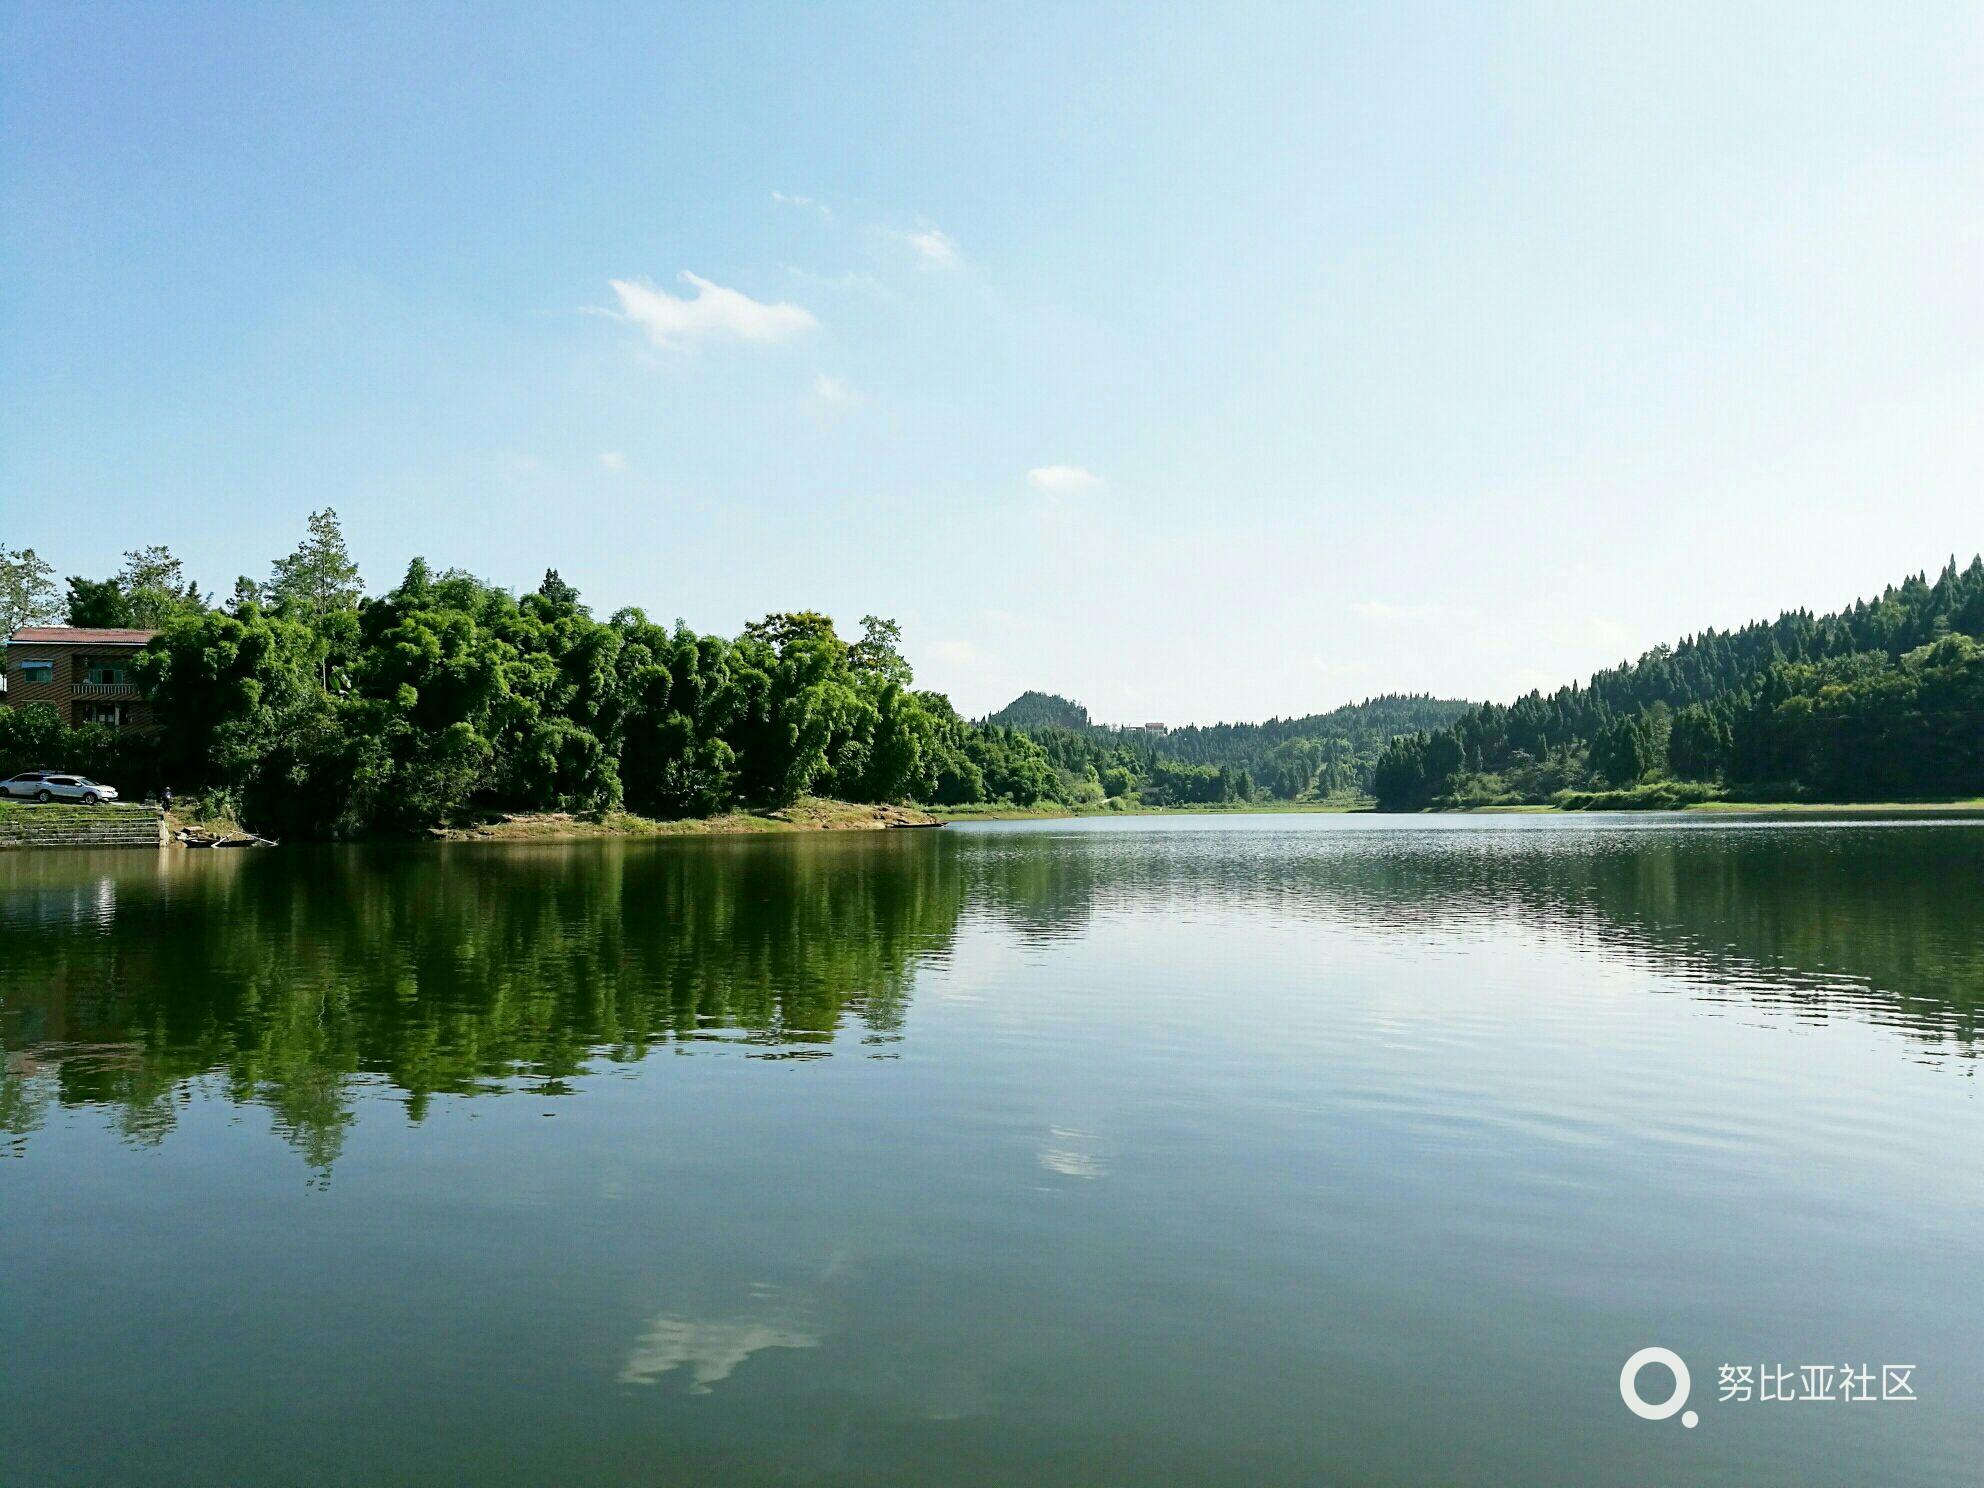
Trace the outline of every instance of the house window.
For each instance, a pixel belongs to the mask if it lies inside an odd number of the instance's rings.
[[[109,703],[86,703],[79,706],[78,722],[85,725],[94,724],[115,728],[121,726],[123,721],[123,710],[120,704]]]
[[[121,662],[100,660],[88,661],[85,671],[85,680],[90,683],[104,685],[126,685],[129,681],[129,671]]]
[[[53,681],[53,661],[24,661],[21,665],[22,682],[29,684],[47,684]]]

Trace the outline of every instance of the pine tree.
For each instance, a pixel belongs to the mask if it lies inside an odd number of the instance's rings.
[[[292,554],[275,561],[270,582],[261,592],[261,600],[289,617],[306,622],[320,638],[319,683],[329,689],[332,651],[348,652],[356,637],[355,616],[361,591],[359,570],[348,551],[335,509],[327,508],[308,517],[306,538]]]
[[[291,555],[277,560],[263,598],[273,606],[291,611],[296,617],[314,622],[339,609],[355,609],[360,592],[360,572],[349,554],[335,509],[326,508],[308,517],[308,535]]]

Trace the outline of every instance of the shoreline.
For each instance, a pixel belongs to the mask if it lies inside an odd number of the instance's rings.
[[[1858,802],[1851,803],[1710,801],[1694,804],[1681,809],[1692,813],[1795,817],[1830,814],[1844,816],[1894,815],[1898,816],[1936,814],[1948,817],[1984,817],[1984,798],[1953,798],[1943,801]]]
[[[806,796],[789,807],[768,811],[732,811],[709,817],[661,820],[618,811],[596,818],[564,813],[512,813],[490,821],[430,829],[421,840],[449,842],[514,841],[563,841],[690,836],[762,835],[793,832],[928,829],[975,821],[1060,820],[1081,817],[1148,816],[1183,814],[1335,814],[1370,811],[1369,802],[1283,802],[1219,805],[1103,807],[1038,806],[928,807],[899,804],[854,803]]]
[[[1568,809],[1552,803],[1513,803],[1383,814],[1369,801],[1267,802],[1165,806],[1032,806],[919,807],[910,805],[853,803],[807,796],[788,807],[766,811],[734,811],[703,818],[653,819],[619,811],[595,818],[565,813],[514,813],[484,821],[435,828],[411,840],[435,842],[553,842],[674,837],[764,835],[798,832],[936,829],[955,823],[1181,815],[1506,815],[1510,814],[1597,815],[1708,815],[1757,820],[1984,819],[1984,798],[1879,802],[1754,802],[1715,800],[1659,809],[1601,806]],[[227,831],[239,829],[226,817],[200,823],[177,809],[165,817],[169,835],[185,824]],[[91,808],[26,808],[68,816]],[[163,847],[184,846],[168,837]]]
[[[1109,807],[1033,806],[922,807],[909,805],[853,803],[818,797],[804,797],[788,807],[767,811],[733,811],[702,818],[656,819],[618,811],[598,818],[562,813],[513,813],[488,821],[432,829],[418,840],[438,842],[548,842],[706,836],[770,835],[796,832],[936,829],[955,823],[1181,815],[1251,815],[1380,814],[1368,800]],[[1935,802],[1805,803],[1702,802],[1668,810],[1678,814],[1711,814],[1747,818],[1941,816],[1947,819],[1984,818],[1984,798]],[[1572,816],[1649,814],[1645,809],[1594,807],[1571,811],[1550,803],[1484,806],[1394,815],[1551,814]]]
[[[1719,815],[1772,818],[1824,817],[1937,816],[1953,819],[1984,818],[1984,798],[1953,798],[1937,801],[1850,802],[1756,802],[1712,800],[1667,807],[1594,806],[1569,809],[1550,803],[1516,803],[1461,807],[1399,814],[1455,815],[1482,814],[1635,815],[1662,814]]]
[[[1093,806],[1009,806],[931,807],[926,809],[944,823],[1001,820],[1052,820],[1080,818],[1179,815],[1292,815],[1370,813],[1374,807],[1367,798],[1313,802],[1283,801],[1173,805]]]
[[[423,840],[449,842],[524,841],[561,841],[719,835],[753,835],[813,831],[874,831],[941,827],[944,821],[922,808],[904,805],[851,803],[805,796],[791,806],[768,811],[733,811],[708,817],[661,820],[618,811],[595,818],[562,813],[512,813],[490,821],[430,829]]]

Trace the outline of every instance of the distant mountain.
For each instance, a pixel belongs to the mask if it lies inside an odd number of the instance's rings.
[[[1266,722],[1175,726],[1094,724],[1084,707],[1056,695],[1031,690],[985,721],[1040,741],[1056,768],[1077,776],[1093,770],[1100,779],[1112,765],[1128,772],[1134,789],[1147,801],[1338,797],[1369,792],[1377,755],[1396,737],[1446,728],[1476,706],[1470,702],[1417,695],[1383,695],[1318,714]]]
[[[1081,730],[1092,726],[1087,708],[1062,696],[1029,689],[999,711],[990,715],[986,722],[999,726],[1029,731],[1049,727]]]
[[[1185,764],[1247,772],[1260,791],[1277,798],[1368,793],[1378,753],[1395,738],[1449,726],[1476,706],[1470,702],[1412,694],[1387,694],[1340,706],[1327,712],[1265,722],[1175,726],[1150,742],[1159,755]]]

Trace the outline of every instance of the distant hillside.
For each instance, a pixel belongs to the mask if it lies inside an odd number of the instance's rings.
[[[1442,728],[1466,714],[1475,704],[1421,695],[1388,694],[1341,706],[1324,713],[1257,723],[1224,723],[1177,727],[1151,742],[1159,754],[1183,764],[1246,772],[1262,795],[1284,799],[1369,793],[1378,754],[1396,737]]]
[[[1465,700],[1439,699],[1419,694],[1387,694],[1340,706],[1327,712],[1258,723],[1191,725],[1171,729],[1161,742],[1160,749],[1179,758],[1208,763],[1232,762],[1231,755],[1253,756],[1263,754],[1288,741],[1305,738],[1344,737],[1359,745],[1370,742],[1382,743],[1395,736],[1445,727],[1476,706]]]
[[[1535,691],[1507,705],[1483,704],[1445,728],[1396,740],[1384,751],[1373,781],[1381,805],[1392,809],[1556,800],[1575,805],[1595,792],[1617,792],[1648,804],[1669,803],[1723,787],[1752,796],[1841,800],[1976,794],[1984,782],[1984,559],[1959,570],[1953,559],[1933,583],[1921,572],[1869,600],[1821,617],[1800,609],[1726,633],[1710,629],[1548,695]]]
[[[1086,709],[1059,696],[1030,691],[987,720],[989,724],[1033,737],[1065,777],[1101,779],[1111,795],[1131,791],[1150,802],[1225,801],[1265,798],[1292,800],[1344,797],[1370,793],[1376,757],[1396,737],[1445,728],[1476,705],[1418,695],[1384,695],[1315,715],[1257,723],[1188,725],[1161,730],[1093,724]]]
[[[1027,731],[1051,727],[1079,730],[1092,726],[1086,707],[1057,695],[1029,689],[985,721],[999,726]]]

